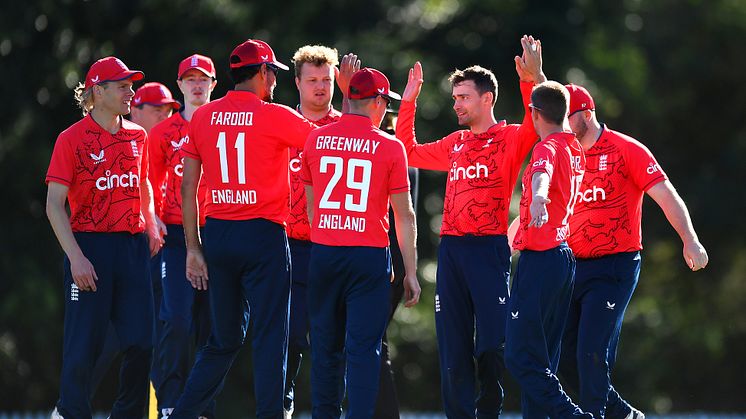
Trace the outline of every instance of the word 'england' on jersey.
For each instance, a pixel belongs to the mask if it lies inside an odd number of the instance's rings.
[[[382,142],[373,140],[361,138],[354,138],[338,136],[329,136],[319,135],[316,140],[316,144],[315,148],[318,150],[325,150],[348,151],[362,153],[375,154],[381,143]]]
[[[349,230],[362,233],[365,232],[366,226],[366,219],[363,217],[355,217],[332,214],[319,214],[319,221],[318,228],[321,229],[344,230]]]
[[[251,204],[256,204],[257,200],[257,194],[255,190],[245,190],[224,189],[220,190],[211,190],[212,204],[238,204],[242,205]]]
[[[211,113],[210,125],[240,126],[253,126],[253,112],[225,112],[215,111]]]

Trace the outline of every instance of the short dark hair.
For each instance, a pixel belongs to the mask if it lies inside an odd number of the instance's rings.
[[[531,94],[531,103],[534,109],[541,114],[543,118],[550,122],[558,125],[562,124],[567,115],[569,100],[569,92],[563,85],[555,81],[547,81],[535,86]]]
[[[462,70],[457,69],[448,77],[452,87],[469,80],[473,81],[480,96],[490,91],[493,95],[492,104],[494,105],[496,102],[498,94],[498,83],[493,72],[488,69],[475,65]]]
[[[229,75],[234,84],[239,84],[254,77],[260,70],[261,64],[257,65],[253,65],[234,68],[229,69]]]

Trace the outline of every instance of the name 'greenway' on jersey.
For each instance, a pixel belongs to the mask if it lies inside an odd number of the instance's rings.
[[[232,90],[224,97],[204,105],[195,111],[189,129],[189,140],[182,148],[184,156],[202,161],[204,178],[209,190],[205,206],[205,216],[225,220],[246,220],[260,217],[283,225],[289,212],[288,147],[302,147],[308,134],[315,126],[289,107],[260,100],[253,92]]]
[[[314,197],[314,218],[311,222],[311,242],[332,246],[360,246],[385,247],[389,245],[388,235],[389,223],[388,217],[389,195],[410,191],[406,157],[402,144],[395,138],[373,127],[369,117],[345,113],[338,122],[319,128],[310,134],[304,149],[300,180],[313,187]]]
[[[441,229],[440,234],[455,236],[472,235],[481,236],[506,234],[510,199],[522,164],[537,138],[529,111],[520,125],[500,121],[484,133],[475,134],[469,130],[457,131],[435,142],[418,144],[414,133],[414,119],[416,103],[402,100],[397,127],[397,137],[403,142],[408,154],[409,164],[413,167],[448,172]],[[521,82],[521,92],[525,110],[528,104],[533,83]]]

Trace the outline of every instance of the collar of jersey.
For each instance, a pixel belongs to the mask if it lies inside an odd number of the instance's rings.
[[[499,131],[503,129],[507,125],[505,120],[500,120],[495,124],[491,126],[488,130],[482,133],[476,134],[470,131],[471,137],[474,139],[480,140],[492,137]]]

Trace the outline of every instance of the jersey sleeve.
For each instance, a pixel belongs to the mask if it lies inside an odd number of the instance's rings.
[[[403,143],[408,159],[408,164],[413,167],[424,169],[446,171],[450,168],[449,154],[457,137],[452,134],[438,141],[422,144],[417,143],[414,124],[416,109],[416,103],[412,101],[402,101],[400,107],[399,115],[396,126],[396,136]]]
[[[69,187],[73,184],[75,173],[75,156],[69,141],[61,135],[56,140],[45,180],[46,183],[53,182],[59,183]]]
[[[509,143],[513,148],[514,164],[520,165],[525,159],[538,139],[533,123],[529,106],[531,94],[534,84],[530,82],[526,82],[520,81],[520,88],[524,111],[524,117],[521,125],[511,125],[511,130],[508,135]]]
[[[626,152],[632,180],[639,189],[646,192],[653,186],[658,183],[668,179],[666,175],[653,155],[647,147],[636,141],[629,141]]]
[[[531,177],[533,174],[542,172],[547,174],[551,180],[554,169],[556,149],[545,143],[539,143],[534,148],[531,160],[531,166],[527,169]]]
[[[151,135],[148,138],[149,162],[149,178],[152,185],[154,198],[155,210],[156,214],[161,214],[163,205],[163,188],[166,178],[166,155],[163,148],[165,145],[163,133],[157,126],[151,131]]]
[[[309,161],[309,151],[308,147],[303,149],[301,161],[301,167],[299,173],[299,178],[302,183],[306,185],[312,185],[312,179]],[[307,144],[311,143],[310,139]]]
[[[308,120],[293,109],[282,105],[275,105],[273,115],[271,120],[276,128],[279,135],[278,139],[283,146],[301,148],[302,150],[310,132],[317,128],[317,125]]]
[[[408,168],[407,157],[403,145],[398,141],[394,140],[391,147],[392,161],[388,186],[390,194],[409,192],[410,188]]]

